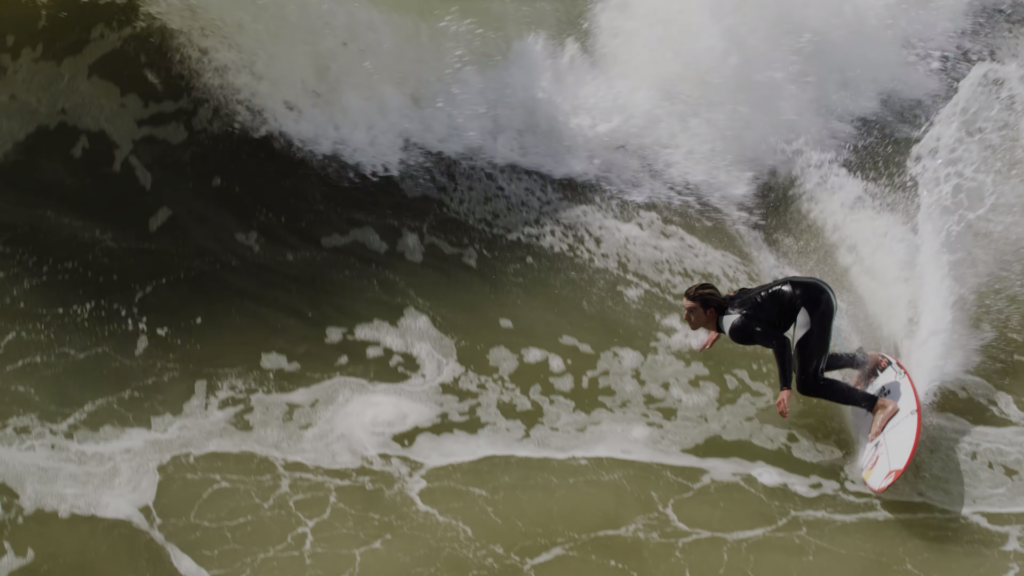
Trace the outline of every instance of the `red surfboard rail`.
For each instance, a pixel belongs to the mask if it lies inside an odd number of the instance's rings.
[[[862,478],[869,489],[875,493],[881,493],[888,489],[894,482],[900,478],[907,468],[915,455],[920,438],[921,428],[921,415],[920,398],[910,373],[900,361],[888,354],[883,354],[896,364],[906,377],[906,381],[909,385],[913,394],[916,424],[913,443],[907,456],[902,468],[889,470],[879,484],[880,488],[874,488],[868,481],[881,455],[875,454],[870,466],[862,467]],[[862,451],[860,456],[863,460],[866,454]],[[887,443],[884,450],[888,450]]]

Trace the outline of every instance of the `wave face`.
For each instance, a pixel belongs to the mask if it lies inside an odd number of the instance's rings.
[[[900,2],[796,2],[768,7],[744,2],[680,3],[663,0],[543,3],[517,8],[499,0],[475,5],[394,2],[362,3],[300,1],[284,3],[145,1],[143,9],[178,33],[179,46],[214,92],[246,110],[243,120],[255,130],[280,134],[319,154],[339,154],[371,171],[395,172],[410,155],[410,146],[457,156],[466,154],[577,178],[604,177],[623,188],[649,183],[641,176],[652,170],[671,183],[696,182],[716,194],[747,190],[751,171],[774,162],[777,144],[801,140],[816,146],[834,144],[849,133],[851,120],[876,112],[881,96],[921,97],[937,87],[930,72],[939,51],[951,48],[951,35],[966,23],[968,3],[960,0]],[[656,185],[641,186],[646,194],[657,194]],[[578,13],[577,22],[556,15]]]
[[[860,573],[884,564],[913,574],[1018,574],[1024,513],[1024,298],[1023,100],[1020,6],[955,0],[749,3],[648,0],[488,2],[155,0],[125,3],[16,1],[0,7],[0,535],[0,573],[60,571],[70,557],[128,573],[692,573],[820,573],[840,565]],[[882,349],[899,357],[914,377],[923,405],[923,434],[913,466],[883,497],[868,493],[854,470],[858,447],[844,408],[797,396],[789,421],[774,415],[777,375],[770,352],[723,342],[699,354],[705,334],[686,329],[679,310],[682,290],[700,280],[731,290],[791,274],[819,276],[835,288],[841,305],[832,347]]]

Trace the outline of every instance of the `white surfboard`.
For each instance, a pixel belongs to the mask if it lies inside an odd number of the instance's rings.
[[[888,423],[881,434],[873,441],[868,442],[872,414],[858,408],[854,408],[854,424],[861,447],[859,469],[866,485],[876,493],[883,492],[900,477],[909,464],[916,450],[920,433],[921,420],[919,399],[910,375],[896,359],[883,353],[890,365],[868,384],[866,392],[895,401],[899,407],[899,411]]]

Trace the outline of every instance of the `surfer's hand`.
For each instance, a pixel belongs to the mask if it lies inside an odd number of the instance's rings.
[[[712,332],[701,346],[700,351],[703,351],[711,348],[720,336],[719,332]]]
[[[777,411],[784,419],[788,419],[789,408],[788,401],[791,395],[791,390],[786,389],[781,391],[776,402]]]

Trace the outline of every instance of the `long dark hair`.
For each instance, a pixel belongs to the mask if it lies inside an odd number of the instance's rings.
[[[727,303],[726,299],[714,285],[709,283],[699,283],[688,288],[684,293],[684,298],[696,303],[706,312],[710,309],[714,309],[719,315],[723,315],[727,308]]]

